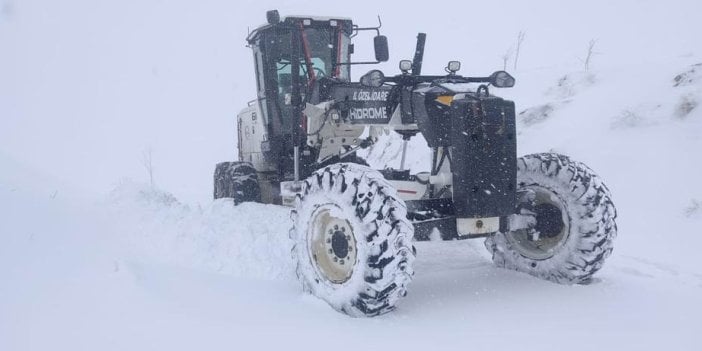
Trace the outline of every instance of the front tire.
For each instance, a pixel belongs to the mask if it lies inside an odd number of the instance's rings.
[[[485,245],[492,254],[493,261],[497,266],[527,273],[545,279],[564,284],[587,283],[602,266],[611,253],[617,230],[615,219],[616,213],[609,190],[603,182],[590,168],[563,155],[544,153],[524,156],[518,160],[518,191],[531,193],[529,207],[532,214],[535,218],[535,226],[529,230],[525,229],[498,233],[486,240]]]
[[[344,163],[328,166],[315,172],[305,182],[301,193],[297,199],[296,209],[292,212],[293,226],[289,233],[295,245],[292,251],[296,267],[296,272],[304,290],[324,300],[336,310],[354,317],[365,316],[375,316],[392,311],[406,292],[414,274],[412,266],[415,256],[415,250],[412,244],[413,228],[406,216],[405,205],[391,185],[376,171],[361,165]]]

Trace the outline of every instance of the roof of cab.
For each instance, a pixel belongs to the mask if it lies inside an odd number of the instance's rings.
[[[263,24],[250,32],[246,39],[249,43],[253,42],[261,31],[262,31],[275,26],[291,26],[296,24],[303,20],[310,20],[313,25],[328,24],[332,21],[336,21],[341,22],[347,32],[350,34],[353,29],[353,24],[351,19],[346,17],[311,16],[300,16],[295,15],[282,17],[279,23],[275,24]]]

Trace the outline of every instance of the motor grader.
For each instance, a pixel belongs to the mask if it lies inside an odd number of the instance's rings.
[[[516,157],[515,103],[493,95],[491,90],[513,87],[515,79],[503,70],[483,77],[459,76],[460,61],[448,61],[444,75],[422,75],[425,34],[419,32],[413,60],[401,60],[398,74],[390,75],[372,69],[357,82],[351,81],[351,67],[383,62],[389,59],[387,38],[380,34],[380,27],[358,27],[350,19],[338,17],[282,16],[275,10],[267,12],[267,23],[250,32],[245,40],[253,53],[257,95],[237,116],[238,161],[218,163],[214,176],[214,196],[238,203],[251,201],[292,206],[292,225],[289,235],[294,244],[292,252],[298,278],[305,290],[329,303],[334,309],[352,316],[374,316],[394,310],[413,277],[414,241],[440,237],[449,245],[452,240],[483,238],[496,266],[517,270],[562,284],[587,283],[612,251],[612,242],[616,234],[616,212],[608,188],[590,168],[561,154],[545,153]],[[400,169],[371,169],[356,151],[371,147],[387,129],[399,134],[403,142]],[[428,145],[431,158],[430,171],[413,174],[406,168],[407,140],[421,133]],[[364,32],[374,33],[375,60],[352,61],[354,50],[353,37]]]

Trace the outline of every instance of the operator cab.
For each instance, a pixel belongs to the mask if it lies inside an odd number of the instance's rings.
[[[320,148],[308,144],[307,117],[303,112],[308,104],[317,105],[321,99],[328,99],[330,87],[350,87],[358,83],[350,83],[350,65],[355,64],[372,64],[388,60],[387,37],[379,35],[380,21],[378,27],[358,28],[349,18],[329,17],[291,16],[281,18],[276,10],[267,12],[268,23],[251,32],[246,40],[254,55],[257,95],[257,100],[239,113],[237,118],[240,146],[240,159],[253,163],[257,169],[268,171],[273,183],[281,180],[298,179],[318,168]],[[374,46],[376,60],[367,62],[350,62],[353,49],[350,39],[360,31],[375,31]]]
[[[331,78],[348,81],[350,76],[349,66],[351,43],[350,37],[353,32],[353,25],[351,19],[335,18],[301,17],[288,16],[282,19],[269,15],[269,24],[257,28],[247,37],[247,41],[253,50],[257,83],[257,95],[262,113],[267,122],[269,135],[291,135],[293,127],[294,96],[293,61],[298,57],[299,73],[298,86],[302,102],[306,101],[306,96],[313,83],[322,78]],[[299,55],[296,54],[295,45],[299,45]]]

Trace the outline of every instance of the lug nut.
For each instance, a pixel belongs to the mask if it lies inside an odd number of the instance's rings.
[[[331,239],[327,238],[326,241],[326,243],[331,243]]]
[[[328,249],[328,253],[331,254],[333,253],[333,250],[332,249]]]
[[[339,261],[340,265],[344,265],[344,260],[343,259]]]
[[[347,228],[343,227],[341,228],[342,232],[345,232],[347,230],[345,229]]]
[[[338,225],[334,225],[334,230],[338,230],[339,229]]]
[[[339,258],[335,257],[333,258],[334,262],[338,262],[338,259]]]

